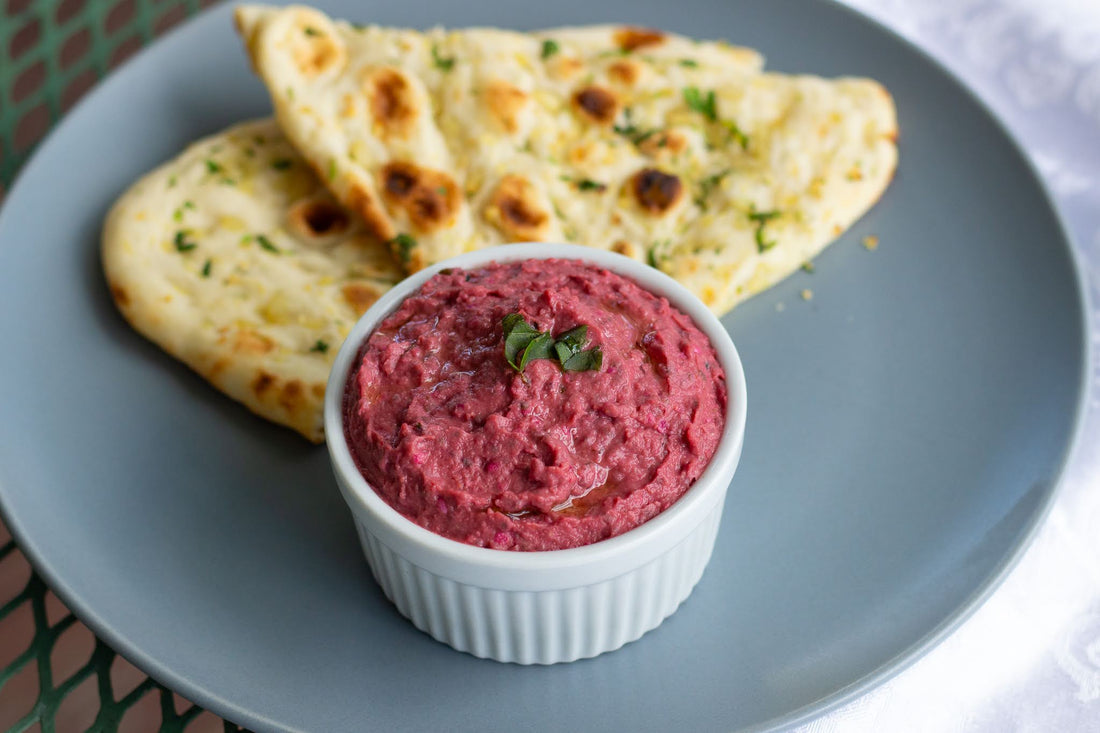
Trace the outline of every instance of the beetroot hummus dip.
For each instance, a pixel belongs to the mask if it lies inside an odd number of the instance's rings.
[[[447,269],[437,274],[381,323],[363,346],[347,383],[344,404],[346,438],[359,471],[387,503],[420,526],[451,539],[489,548],[532,551],[572,548],[621,534],[649,520],[674,503],[701,474],[715,452],[723,430],[727,396],[724,373],[707,338],[686,315],[626,278],[580,261],[550,259],[491,265],[474,270]],[[554,358],[531,359],[520,372],[505,356],[504,320],[516,313],[537,330],[556,337],[587,325],[586,347],[601,354],[602,361],[581,371],[568,371]]]

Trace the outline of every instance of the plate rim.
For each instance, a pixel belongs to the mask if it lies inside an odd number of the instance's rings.
[[[837,8],[855,22],[861,22],[886,35],[891,41],[904,47],[941,74],[977,107],[1009,145],[1039,190],[1041,204],[1049,210],[1060,238],[1059,245],[1068,252],[1075,289],[1075,302],[1080,320],[1078,339],[1080,373],[1069,439],[1063,449],[1052,479],[1044,491],[1039,505],[1029,518],[1021,535],[1012,548],[971,592],[966,600],[937,625],[874,670],[820,700],[745,729],[746,732],[769,731],[797,726],[825,716],[897,677],[937,647],[969,620],[999,589],[1034,543],[1063,490],[1067,473],[1081,447],[1084,426],[1088,413],[1087,397],[1094,361],[1089,339],[1091,315],[1091,301],[1083,260],[1061,210],[1048,185],[1020,140],[991,105],[958,74],[930,52],[875,17],[839,0],[810,0]]]
[[[753,733],[791,728],[824,717],[903,673],[959,629],[992,597],[1030,549],[1063,490],[1066,475],[1081,448],[1084,425],[1089,412],[1087,400],[1094,359],[1090,344],[1091,298],[1083,260],[1057,200],[1022,143],[992,106],[957,73],[926,49],[877,18],[841,0],[799,0],[840,10],[851,22],[861,23],[917,56],[970,100],[1005,140],[1040,192],[1039,202],[1049,210],[1060,238],[1059,245],[1068,252],[1080,325],[1078,342],[1080,371],[1069,436],[1050,480],[1019,538],[988,575],[974,587],[965,600],[932,629],[867,674],[813,702],[739,730]],[[19,550],[50,589],[80,621],[115,651],[161,685],[225,719],[252,729],[294,731],[257,712],[246,710],[237,703],[175,672],[127,640],[125,634],[112,626],[71,590],[6,506],[4,482],[0,480],[0,514]],[[53,125],[15,175],[0,206],[0,232],[4,227],[12,200],[24,190],[26,175],[55,139],[102,90],[120,84],[153,53],[159,53],[162,46],[177,41],[184,31],[221,13],[230,18],[235,5],[228,3],[206,7],[136,52],[104,77]],[[272,0],[277,5],[287,4],[287,0]]]

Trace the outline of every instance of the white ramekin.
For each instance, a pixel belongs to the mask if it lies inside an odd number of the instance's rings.
[[[506,245],[460,255],[410,276],[376,302],[355,325],[334,361],[324,405],[324,427],[336,480],[353,514],[368,564],[385,594],[416,627],[462,652],[506,662],[550,664],[590,657],[613,650],[655,628],[685,600],[699,580],[710,557],[718,528],[726,492],[740,457],[746,416],[746,387],[740,358],[726,330],[696,297],[668,276],[646,265],[617,254],[573,245],[533,243]],[[430,532],[399,514],[377,495],[356,468],[345,439],[341,413],[345,382],[363,341],[385,317],[435,273],[447,267],[476,268],[490,262],[553,258],[580,259],[617,273],[662,296],[694,320],[714,346],[727,378],[728,398],[725,427],[714,458],[697,481],[674,505],[648,522],[621,535],[583,547],[543,552],[504,551],[471,546]]]

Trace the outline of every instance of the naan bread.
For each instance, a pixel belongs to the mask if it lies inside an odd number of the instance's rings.
[[[281,128],[336,196],[392,247],[408,273],[460,252],[507,242],[533,240],[568,241],[614,250],[653,265],[681,280],[719,314],[778,281],[816,255],[880,197],[895,170],[897,125],[893,101],[881,84],[865,79],[827,79],[762,73],[762,58],[751,50],[638,28],[601,26],[522,33],[488,29],[417,31],[348,25],[307,7],[243,6],[235,17],[254,67],[268,87]]]
[[[384,245],[366,232],[362,224],[336,203],[270,119],[245,123],[200,141],[135,184],[112,208],[103,231],[102,260],[111,294],[123,315],[138,331],[200,373],[216,387],[267,419],[289,426],[314,442],[322,442],[322,403],[331,362],[354,321],[402,275]]]

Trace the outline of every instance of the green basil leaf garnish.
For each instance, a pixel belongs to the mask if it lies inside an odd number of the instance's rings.
[[[598,346],[594,348],[579,352],[574,355],[562,363],[562,369],[565,371],[599,371],[602,365],[602,351]]]
[[[523,316],[516,312],[505,317],[502,323],[505,336],[504,351],[506,360],[516,371],[521,371],[518,361],[532,341],[541,333],[528,323]]]
[[[197,247],[197,243],[187,240],[188,234],[185,230],[178,230],[175,234],[173,241],[176,250],[181,253],[193,250]]]
[[[683,98],[688,107],[702,114],[709,120],[713,122],[718,120],[716,95],[714,90],[708,91],[705,95],[697,87],[691,86],[683,89]]]
[[[433,44],[431,51],[434,66],[443,71],[449,71],[454,67],[455,61],[455,57],[445,57],[441,55],[438,46]]]
[[[270,239],[263,234],[257,234],[255,237],[255,241],[265,250],[274,254],[278,254],[282,252]]]
[[[748,218],[756,224],[755,235],[755,240],[759,253],[763,253],[775,246],[776,241],[765,236],[764,230],[767,223],[779,216],[781,212],[777,210],[763,211],[758,211],[753,208],[748,212]]]
[[[695,202],[704,212],[707,208],[707,200],[711,192],[718,186],[724,178],[732,172],[729,168],[720,172],[703,179],[700,182],[699,192],[694,199]]]
[[[540,333],[529,342],[524,351],[519,363],[519,371],[523,371],[528,363],[535,359],[551,359],[554,353],[554,338],[548,333]]]
[[[403,263],[408,264],[411,258],[412,252],[417,247],[417,242],[415,238],[406,233],[400,233],[386,243],[392,248],[390,249],[396,252]]]
[[[583,349],[587,342],[588,326],[581,325],[567,331],[555,339],[550,332],[541,332],[531,324],[519,313],[511,313],[502,320],[504,336],[504,355],[507,362],[512,368],[521,373],[532,360],[547,359],[557,361],[565,371],[599,370],[602,365],[602,351],[597,347]]]
[[[557,341],[571,350],[571,353],[575,353],[583,348],[587,340],[587,335],[588,327],[585,325],[580,325],[566,332],[558,337]]]
[[[726,128],[729,133],[730,138],[736,141],[743,150],[747,150],[749,146],[749,138],[747,134],[743,132],[735,122],[731,120],[724,120],[722,123]]]

